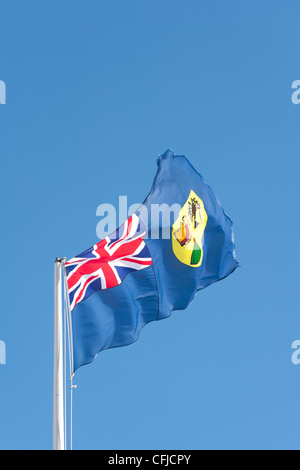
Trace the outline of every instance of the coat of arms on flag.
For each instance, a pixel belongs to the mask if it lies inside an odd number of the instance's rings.
[[[183,263],[193,267],[197,267],[200,266],[203,258],[203,242],[204,232],[207,222],[207,214],[202,200],[201,200],[192,189],[188,199],[180,211],[179,215],[172,228],[172,245],[175,256]]]

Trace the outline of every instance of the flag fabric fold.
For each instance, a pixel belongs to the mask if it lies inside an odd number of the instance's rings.
[[[94,245],[88,250],[66,262],[66,270],[68,291],[72,313],[72,320],[74,371],[83,365],[92,362],[99,352],[105,349],[124,346],[136,341],[143,326],[150,322],[168,317],[175,310],[186,309],[198,291],[226,277],[235,270],[238,265],[233,237],[232,222],[212,190],[184,156],[177,156],[169,150],[158,158],[158,169],[150,192],[143,204],[143,210],[137,210],[115,233]]]

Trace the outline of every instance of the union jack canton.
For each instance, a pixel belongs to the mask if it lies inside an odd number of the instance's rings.
[[[78,303],[83,301],[96,291],[113,287],[121,284],[127,274],[132,271],[144,269],[152,264],[150,253],[144,241],[145,229],[137,214],[133,214],[126,222],[109,237],[107,237],[84,252],[65,263],[67,277],[67,281],[71,311]]]

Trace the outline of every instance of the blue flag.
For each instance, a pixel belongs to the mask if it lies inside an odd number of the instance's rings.
[[[142,327],[150,322],[168,317],[172,311],[187,308],[198,291],[224,278],[234,271],[238,265],[235,252],[231,219],[226,215],[211,188],[205,184],[201,176],[184,156],[177,156],[169,150],[158,158],[158,169],[150,193],[137,211],[115,232],[79,255],[66,262],[67,285],[72,315],[73,348],[74,356],[74,371],[79,367],[92,361],[101,350],[128,345],[137,340]]]

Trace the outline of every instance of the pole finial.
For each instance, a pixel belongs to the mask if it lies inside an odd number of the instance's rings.
[[[59,263],[63,263],[68,259],[66,257],[60,258],[58,256],[55,260],[55,264],[56,262]]]

